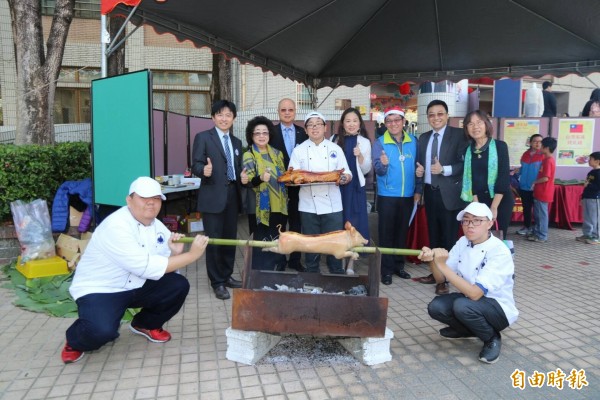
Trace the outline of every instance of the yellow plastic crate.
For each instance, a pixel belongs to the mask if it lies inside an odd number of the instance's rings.
[[[60,257],[56,256],[50,258],[39,260],[33,260],[21,265],[21,258],[18,256],[16,269],[24,275],[27,279],[59,275],[70,274],[67,266],[67,262]]]

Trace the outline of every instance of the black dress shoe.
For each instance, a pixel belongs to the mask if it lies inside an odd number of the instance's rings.
[[[392,275],[384,275],[383,277],[382,275],[381,283],[385,285],[390,285],[392,282]]]
[[[226,281],[225,286],[231,288],[241,288],[242,286],[242,282],[231,277]]]
[[[400,270],[395,272],[396,275],[403,279],[410,279],[411,277],[411,275],[410,274],[403,270]]]
[[[230,294],[228,290],[222,285],[219,286],[213,289],[216,296],[216,298],[220,299],[221,300],[225,300],[230,298]]]

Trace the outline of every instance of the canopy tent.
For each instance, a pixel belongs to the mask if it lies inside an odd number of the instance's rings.
[[[449,80],[477,77],[539,77],[547,75],[563,76],[572,73],[584,75],[600,71],[600,31],[597,27],[600,16],[600,0],[580,0],[568,2],[561,0],[358,0],[243,0],[225,1],[203,0],[102,0],[102,14],[130,12],[133,5],[137,8],[130,21],[136,24],[149,24],[159,32],[170,32],[180,40],[190,40],[198,46],[208,46],[211,50],[315,87],[395,82],[394,83]]]

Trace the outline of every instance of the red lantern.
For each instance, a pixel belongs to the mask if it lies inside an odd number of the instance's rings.
[[[401,95],[406,95],[410,94],[411,89],[409,83],[404,83],[399,86],[399,91]]]

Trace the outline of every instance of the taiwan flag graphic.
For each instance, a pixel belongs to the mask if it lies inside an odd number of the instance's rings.
[[[583,124],[570,124],[569,129],[569,133],[583,133]]]

